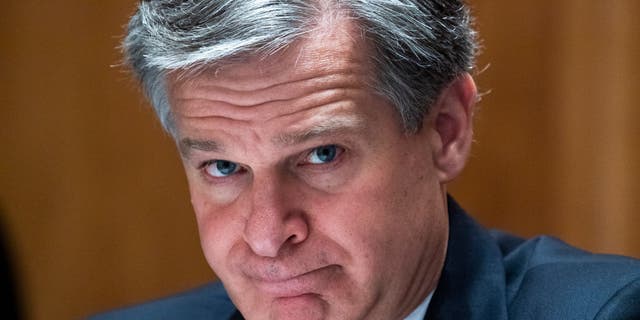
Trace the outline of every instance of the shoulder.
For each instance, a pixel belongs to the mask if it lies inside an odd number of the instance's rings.
[[[541,314],[548,318],[567,319],[628,319],[640,317],[640,261],[632,258],[613,255],[594,254],[574,248],[559,240],[551,237],[538,237],[525,241],[494,230],[492,234],[502,252],[505,271],[506,292],[510,315],[520,319],[524,315],[531,318],[538,318]]]
[[[220,282],[210,284],[176,295],[142,304],[129,307],[97,315],[89,318],[90,320],[131,319],[141,320],[148,319],[229,319],[236,310],[226,293]]]

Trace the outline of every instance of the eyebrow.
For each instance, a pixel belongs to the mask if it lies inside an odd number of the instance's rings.
[[[285,133],[277,136],[272,140],[275,144],[282,145],[291,145],[300,144],[315,138],[339,134],[350,133],[361,131],[365,128],[365,122],[361,119],[357,117],[335,117],[315,124],[311,127],[296,131]]]
[[[334,117],[315,124],[311,127],[296,131],[280,134],[272,139],[273,143],[282,146],[300,144],[313,139],[332,135],[350,133],[362,131],[365,127],[365,121],[357,117]],[[178,144],[178,148],[181,154],[186,158],[190,158],[192,150],[198,150],[206,152],[224,152],[224,147],[220,142],[213,140],[203,140],[191,138],[182,138]]]
[[[202,140],[190,138],[184,138],[179,141],[178,147],[180,152],[184,157],[189,158],[191,154],[191,150],[198,150],[208,152],[220,152],[224,149],[220,143],[216,141],[212,140]]]

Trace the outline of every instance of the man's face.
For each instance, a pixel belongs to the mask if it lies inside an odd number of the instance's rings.
[[[435,132],[426,126],[418,134],[406,135],[392,106],[367,86],[372,76],[367,46],[345,23],[334,22],[333,26],[268,59],[255,59],[186,77],[175,74],[168,77],[170,99],[178,133],[177,137],[187,175],[204,253],[209,264],[224,284],[232,299],[247,319],[397,319],[409,314],[436,285],[444,258],[448,229],[442,186],[435,173],[432,149]]]

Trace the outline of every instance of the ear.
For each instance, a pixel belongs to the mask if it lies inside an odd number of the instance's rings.
[[[465,73],[454,80],[443,90],[430,113],[428,127],[432,133],[431,138],[433,162],[437,171],[440,183],[446,183],[458,176],[464,167],[470,152],[473,137],[473,113],[477,97],[477,89],[471,76]]]

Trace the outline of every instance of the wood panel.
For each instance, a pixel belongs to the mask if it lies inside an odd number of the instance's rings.
[[[0,23],[1,47],[0,142],[4,151],[0,160],[0,205],[17,266],[28,319],[67,319],[185,289],[213,278],[201,254],[182,170],[171,141],[162,132],[133,83],[122,69],[114,66],[120,59],[116,46],[135,1],[121,0],[94,4],[77,0],[51,1],[23,0],[6,3]],[[640,9],[637,0],[594,0],[534,1],[474,0],[473,4],[485,48],[478,65],[489,68],[476,76],[481,89],[486,93],[477,115],[476,143],[468,169],[452,188],[452,192],[481,222],[526,236],[547,232],[589,249],[640,255],[639,215],[640,165],[638,112],[639,54],[639,22],[631,16]]]
[[[638,1],[595,1],[591,6],[581,6],[579,1],[572,0],[563,3],[561,12],[565,12],[561,19],[556,44],[558,56],[554,97],[557,109],[556,128],[559,147],[557,153],[559,161],[555,190],[558,197],[558,211],[565,213],[554,222],[568,238],[595,250],[633,254],[640,257],[640,234],[635,230],[640,224],[640,204],[638,187],[640,151],[640,126],[636,120],[640,69],[637,60],[640,55],[640,23],[633,17],[640,7]]]
[[[453,186],[452,191],[485,224],[510,230],[525,237],[543,233],[559,236],[573,244],[593,250],[640,256],[640,234],[634,231],[640,224],[640,203],[638,199],[640,170],[638,163],[640,153],[638,141],[640,126],[635,120],[639,112],[635,102],[638,97],[640,23],[631,17],[640,4],[634,0],[611,1],[594,0],[517,2],[473,0],[478,18],[478,23],[486,49],[480,58],[480,66],[489,65],[488,69],[476,77],[481,88],[493,90],[482,101],[476,123],[476,141],[474,156],[462,177]]]
[[[451,192],[470,212],[486,225],[508,230],[528,237],[543,230],[552,217],[553,203],[549,201],[553,194],[549,186],[553,184],[554,177],[549,171],[554,167],[549,158],[553,151],[553,138],[553,114],[548,107],[553,103],[550,99],[553,58],[549,53],[549,44],[554,32],[554,21],[551,11],[547,10],[548,0],[516,2],[487,0],[473,2],[483,46],[478,63],[476,78],[480,92],[484,94],[476,114],[475,143],[472,150],[472,156],[464,173],[453,185]]]
[[[200,253],[196,230],[180,165],[172,143],[161,131],[152,114],[139,96],[135,85],[121,68],[111,67],[121,59],[117,47],[124,24],[134,5],[133,1],[109,1],[96,6],[93,2],[67,1],[63,7],[57,1],[30,1],[15,3],[8,12],[3,12],[3,43],[8,50],[2,50],[3,80],[1,116],[3,120],[1,140],[5,150],[0,160],[0,195],[21,276],[27,316],[31,319],[74,319],[96,311],[153,297],[193,286],[213,277]]]

